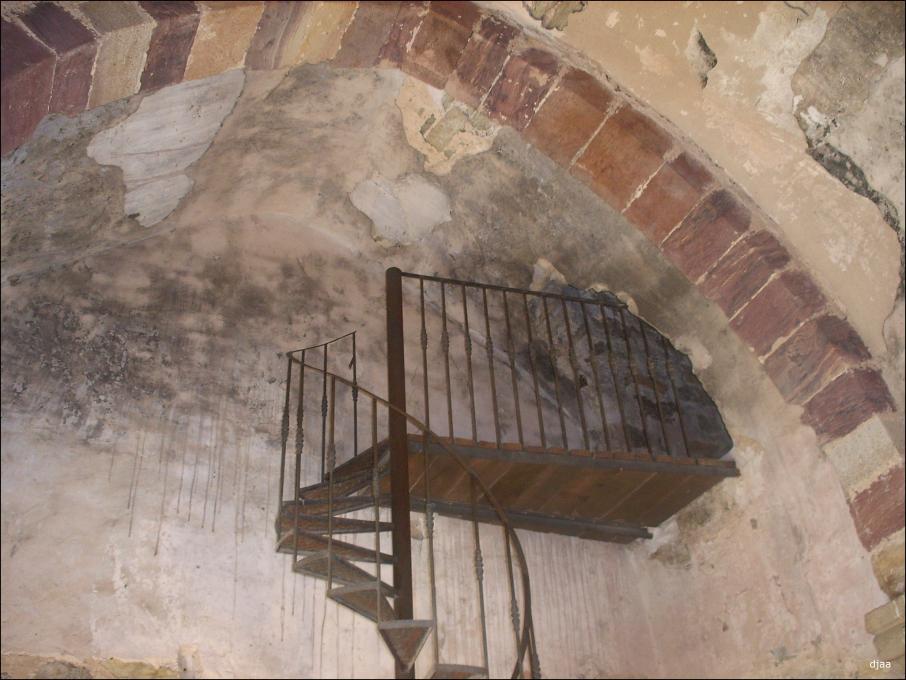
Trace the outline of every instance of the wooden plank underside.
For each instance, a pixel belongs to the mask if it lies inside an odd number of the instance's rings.
[[[560,532],[558,521],[579,523],[568,530],[569,535],[579,535],[577,527],[599,523],[602,541],[608,525],[642,527],[659,525],[724,478],[739,475],[734,463],[725,461],[708,461],[703,464],[693,461],[640,460],[639,456],[601,458],[498,449],[459,441],[445,444],[454,450],[470,469],[477,473],[508,512],[548,518],[548,528],[539,530]],[[429,474],[431,498],[455,506],[470,503],[470,478],[464,469],[440,446],[430,446],[430,467]],[[413,501],[424,496],[424,460],[421,441],[410,440],[410,470]]]

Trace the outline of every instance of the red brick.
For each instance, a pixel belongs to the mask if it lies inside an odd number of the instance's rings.
[[[529,48],[516,55],[512,55],[506,64],[502,73],[490,91],[483,105],[484,110],[494,119],[521,131],[529,124],[537,107],[553,84],[554,77],[559,69],[559,62],[555,56],[545,51],[535,48]]]
[[[427,4],[423,2],[400,2],[399,9],[386,41],[380,49],[378,65],[382,67],[401,67],[405,58],[407,49],[414,38],[421,24],[428,12]]]
[[[651,180],[642,193],[630,206],[625,214],[653,243],[660,244],[698,202],[713,179],[709,171],[686,153],[682,153],[674,160],[663,166]]]
[[[901,465],[881,476],[867,489],[856,496],[850,504],[850,510],[859,538],[867,550],[872,550],[885,538],[904,527],[904,474],[904,469]]]
[[[730,191],[722,189],[709,194],[662,243],[661,247],[664,252],[691,281],[695,282],[718,262],[736,240],[747,231],[750,221],[750,213],[734,196]]]
[[[92,72],[97,50],[96,38],[92,32],[62,8],[49,2],[43,2],[37,4],[21,17],[23,23],[46,45],[57,54],[57,59],[48,111],[52,113],[62,113],[73,115],[86,109],[91,85]]]
[[[743,340],[760,356],[767,354],[777,340],[789,334],[802,323],[825,308],[825,298],[812,281],[809,276],[799,271],[786,271],[769,283],[731,320],[730,325]]]
[[[2,115],[0,119],[0,152],[4,155],[28,140],[37,125],[48,111],[52,90],[55,61],[55,55],[51,50],[33,38],[23,28],[3,19],[0,28],[0,89],[2,93]]]
[[[709,271],[699,286],[704,295],[718,304],[730,318],[754,296],[776,271],[783,269],[791,259],[789,254],[773,235],[765,231],[755,231],[734,244],[713,269]]]
[[[139,3],[157,23],[152,33],[148,50],[146,64],[142,74],[140,92],[156,89],[182,81],[199,22],[199,12],[194,2],[169,1],[165,2],[143,0]]]
[[[873,415],[892,410],[893,404],[889,391],[880,374],[872,369],[863,368],[849,371],[839,376],[826,386],[806,403],[802,421],[815,429],[822,443],[844,436]]]
[[[501,71],[508,56],[508,46],[518,33],[517,29],[491,16],[485,16],[465,47],[453,73],[447,82],[446,89],[454,98],[474,108],[478,107]]]
[[[526,139],[559,164],[568,167],[574,155],[592,136],[604,119],[608,108],[614,100],[613,94],[588,73],[571,67],[544,102],[525,131]]]
[[[474,27],[480,17],[479,9],[470,2],[432,2],[428,13],[423,20],[410,47],[403,57],[401,68],[405,72],[436,88],[443,88],[447,80],[454,70],[468,42]]]
[[[359,3],[352,21],[343,36],[341,46],[336,56],[331,63],[335,66],[349,68],[362,68],[374,66],[378,62],[381,49],[388,39],[395,24],[401,3],[375,1]]]
[[[870,358],[870,354],[858,334],[845,320],[830,316],[822,316],[805,323],[764,362],[767,372],[784,397],[791,403],[803,404],[841,372]]]
[[[652,175],[663,162],[663,156],[672,146],[672,139],[666,132],[650,119],[629,106],[625,106],[610,117],[586,149],[573,168],[573,174],[586,182],[611,205],[618,210],[624,209],[640,185]]]

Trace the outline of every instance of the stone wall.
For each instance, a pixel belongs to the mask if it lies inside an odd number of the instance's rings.
[[[890,596],[903,591],[903,460],[889,432],[903,422],[868,346],[877,347],[847,321],[855,310],[841,305],[788,243],[787,228],[772,221],[697,148],[668,124],[594,69],[581,69],[548,44],[528,36],[500,17],[469,5],[446,3],[215,3],[85,3],[5,3],[3,10],[3,162],[18,163],[29,154],[20,148],[47,113],[75,113],[158,87],[242,67],[267,69],[325,60],[339,68],[392,67],[446,93],[500,124],[511,128],[599,197],[601,209],[621,214],[713,305],[709,323],[728,325],[788,404],[788,411],[814,432],[837,471],[861,543],[870,554],[880,584]],[[20,274],[7,258],[4,252],[4,287]],[[729,369],[719,379],[734,380]]]

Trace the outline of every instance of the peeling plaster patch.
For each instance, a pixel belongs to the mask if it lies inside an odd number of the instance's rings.
[[[486,151],[491,148],[500,128],[486,117],[454,101],[441,90],[434,88],[408,76],[402,86],[396,101],[397,106],[402,114],[404,131],[409,144],[423,155],[425,170],[437,175],[447,175],[461,158]]]
[[[99,163],[122,167],[127,191],[124,200],[126,214],[133,216],[145,227],[152,226],[168,216],[192,187],[193,181],[183,172],[204,155],[227,115],[231,112],[244,84],[244,73],[240,70],[232,70],[217,76],[167,87],[144,98],[136,111],[121,123],[97,134],[88,146],[88,155]]]
[[[620,15],[618,11],[614,10],[609,13],[606,20],[606,24],[607,28],[614,28],[618,24],[620,19]]]
[[[420,175],[408,175],[399,180],[390,181],[380,176],[359,183],[350,195],[353,205],[370,218],[373,224],[372,235],[375,240],[383,245],[409,245],[429,233],[434,227],[451,220],[451,207],[447,195],[439,188]]]
[[[692,362],[695,372],[699,374],[711,366],[713,360],[710,353],[700,340],[692,336],[686,335],[681,335],[675,339],[674,346],[689,357]]]

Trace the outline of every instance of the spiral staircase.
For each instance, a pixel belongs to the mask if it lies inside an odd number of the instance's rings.
[[[281,436],[280,509],[276,524],[279,552],[292,555],[293,572],[327,582],[327,598],[373,622],[395,662],[395,677],[415,677],[416,663],[430,639],[431,657],[418,665],[420,675],[433,678],[491,678],[491,667],[506,668],[510,678],[542,677],[533,623],[529,570],[516,527],[625,543],[650,536],[645,528],[659,523],[723,478],[737,474],[732,462],[719,460],[727,445],[689,425],[708,421],[682,413],[694,400],[682,379],[677,390],[677,366],[664,339],[656,354],[640,321],[641,340],[632,339],[625,309],[615,298],[591,298],[517,289],[404,273],[394,268],[386,272],[388,398],[383,398],[360,386],[355,332],[288,354]],[[468,665],[443,660],[436,580],[435,516],[439,514],[471,522],[473,543],[470,569],[474,569],[479,657]],[[512,631],[512,659],[489,660],[486,578],[480,525],[495,525],[502,530],[506,587]],[[411,511],[424,512],[427,565],[425,618],[414,617]],[[406,342],[420,357],[420,396],[407,402]],[[403,333],[407,314],[414,314],[417,340]],[[487,356],[480,375],[473,347],[480,342]],[[522,310],[522,341],[512,319],[513,309]],[[584,327],[588,352],[578,352],[578,328]],[[404,305],[404,281],[414,290],[414,304]],[[446,437],[432,431],[431,416],[445,424]],[[494,294],[503,301],[499,314],[487,302]],[[599,310],[597,330],[590,321],[589,309]],[[460,356],[453,349],[454,335],[462,337]],[[531,333],[540,331],[547,343],[540,346]],[[616,329],[624,335],[622,350],[616,346]],[[504,351],[495,350],[495,334],[500,336]],[[648,380],[636,370],[647,365]],[[469,325],[477,312],[483,323]]]

